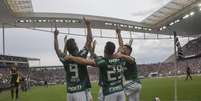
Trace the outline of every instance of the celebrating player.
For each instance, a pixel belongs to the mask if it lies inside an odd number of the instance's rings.
[[[102,57],[94,55],[95,59],[95,61],[91,60],[89,60],[77,57],[72,57],[72,56],[68,59],[74,59],[74,61],[76,60],[83,64],[93,65],[97,64],[96,65],[99,69],[99,83],[101,83],[102,92],[103,96],[103,100],[106,101],[125,101],[125,95],[123,89],[123,80],[122,76],[123,70],[123,63],[120,58],[116,58],[116,55],[114,54],[115,50],[115,44],[109,41],[109,42],[106,43],[104,51],[104,57]],[[65,58],[67,58],[66,56]]]
[[[123,90],[123,79],[122,74],[123,70],[123,66],[122,62],[120,58],[116,58],[114,53],[115,51],[115,44],[111,42],[107,42],[105,46],[104,53],[104,57],[96,57],[95,62],[99,69],[99,73],[100,77],[99,79],[102,84],[101,84],[103,95],[103,97],[104,101],[125,101],[125,96]]]
[[[89,77],[87,69],[87,65],[79,64],[79,63],[75,61],[71,61],[65,58],[63,58],[67,55],[62,53],[59,49],[58,43],[58,39],[57,38],[59,33],[58,30],[55,30],[54,35],[54,45],[56,53],[60,60],[63,64],[66,72],[67,92],[67,101],[87,101],[92,100],[91,95],[89,91],[89,88],[91,88],[91,83],[90,85]],[[67,40],[66,44],[66,48],[68,52],[70,55],[79,57],[86,58],[89,50],[91,46],[92,39],[92,35],[91,30],[90,23],[88,20],[84,19],[87,29],[87,36],[85,45],[83,49],[79,51],[79,50],[76,43],[74,39],[71,38]]]
[[[140,80],[138,79],[138,75],[137,66],[134,58],[130,56],[132,52],[132,46],[131,48],[132,41],[130,41],[130,45],[123,45],[123,41],[121,35],[121,31],[118,27],[116,30],[116,31],[118,38],[119,42],[120,50],[123,55],[122,57],[124,57],[131,58],[124,61],[127,63],[125,63],[125,67],[124,74],[126,82],[125,85],[125,93],[128,97],[128,101],[139,101],[141,86]]]

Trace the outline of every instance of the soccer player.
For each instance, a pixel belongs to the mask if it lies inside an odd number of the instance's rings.
[[[188,66],[186,70],[186,79],[187,81],[189,77],[192,81],[191,70],[189,66]]]
[[[11,98],[14,99],[14,90],[15,92],[15,99],[17,100],[19,97],[19,91],[20,77],[19,73],[16,68],[16,66],[12,66],[10,70],[11,80],[10,85],[11,83]]]
[[[57,38],[59,33],[58,30],[55,30],[54,35],[54,45],[56,53],[60,60],[63,64],[66,72],[66,76],[67,92],[67,101],[91,101],[92,99],[90,96],[89,88],[91,88],[91,86],[87,69],[87,65],[81,64],[76,61],[71,61],[65,58],[67,55],[62,52],[59,49],[58,43],[58,39]],[[91,46],[92,38],[92,34],[90,25],[90,21],[89,21],[84,18],[84,21],[86,25],[87,29],[87,36],[85,45],[83,49],[79,51],[79,50],[75,41],[73,38],[68,39],[66,43],[66,48],[68,52],[71,56],[86,58]]]
[[[138,76],[137,66],[134,58],[130,56],[132,52],[132,48],[131,46],[132,42],[131,41],[130,45],[123,45],[123,41],[121,35],[121,31],[118,27],[116,30],[116,32],[118,37],[120,49],[119,51],[123,54],[124,57],[131,58],[126,60],[125,61],[125,65],[124,76],[126,81],[124,86],[125,90],[124,90],[126,95],[128,96],[128,101],[138,101],[140,100],[140,96],[141,84],[139,79]]]
[[[115,49],[115,44],[111,42],[107,42],[105,46],[104,53],[104,57],[96,57],[95,61],[97,66],[99,69],[99,73],[100,77],[99,79],[102,84],[101,84],[103,96],[104,101],[125,101],[125,95],[123,91],[123,79],[122,75],[123,71],[123,63],[120,58],[116,58],[115,53],[114,55]]]
[[[115,44],[109,41],[109,42],[106,43],[104,50],[104,57],[102,57],[94,55],[95,59],[95,61],[91,60],[83,59],[84,58],[79,58],[73,57],[76,58],[81,63],[91,65],[96,65],[99,69],[99,83],[101,83],[102,92],[103,96],[103,101],[125,101],[125,95],[123,89],[123,80],[122,76],[123,70],[123,66],[120,55],[118,55],[118,59],[115,53],[114,55],[115,49]]]

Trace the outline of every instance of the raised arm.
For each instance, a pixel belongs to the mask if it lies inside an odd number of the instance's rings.
[[[91,56],[89,57],[91,58],[95,57],[93,56],[95,53],[96,40],[94,40],[92,44],[92,46],[90,52]]]
[[[96,40],[94,40],[92,46],[92,51],[94,54],[96,45]]]
[[[61,52],[59,49],[58,38],[59,31],[56,29],[54,32],[54,48],[56,53],[59,58],[61,54]]]
[[[91,25],[90,21],[85,18],[84,17],[84,21],[87,29],[87,35],[86,39],[85,48],[90,49],[93,38],[92,37]]]
[[[130,39],[129,42],[129,46],[132,46],[133,42],[133,39]]]
[[[121,34],[121,30],[118,26],[116,29],[116,33],[118,38],[119,46],[121,49],[123,46],[123,40]]]
[[[67,49],[66,45],[67,39],[67,34],[64,38],[64,51],[62,52],[67,53]]]

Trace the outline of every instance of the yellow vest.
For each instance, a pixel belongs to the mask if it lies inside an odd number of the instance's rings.
[[[16,81],[18,84],[20,81],[20,77],[18,73]]]

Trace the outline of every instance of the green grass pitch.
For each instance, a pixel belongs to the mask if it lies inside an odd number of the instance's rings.
[[[174,97],[174,78],[154,78],[152,79],[146,79],[142,80],[142,86],[141,97],[141,101],[152,101],[153,97],[155,96],[159,96],[161,100],[162,101],[173,101]],[[36,87],[31,89],[30,91],[21,93],[20,98],[18,101],[66,101],[66,97],[65,86],[63,85],[58,85],[54,86],[49,86],[48,88],[42,87]],[[194,76],[192,82],[191,80],[185,81],[184,79],[186,78],[177,78],[178,82],[178,101],[200,101],[201,99],[201,77],[197,76]],[[5,92],[0,93],[0,101],[12,101],[10,97],[10,93],[9,91],[5,91]],[[94,98],[94,101],[97,101],[97,96],[99,88],[97,84],[95,83],[94,83],[91,90],[92,94]]]

